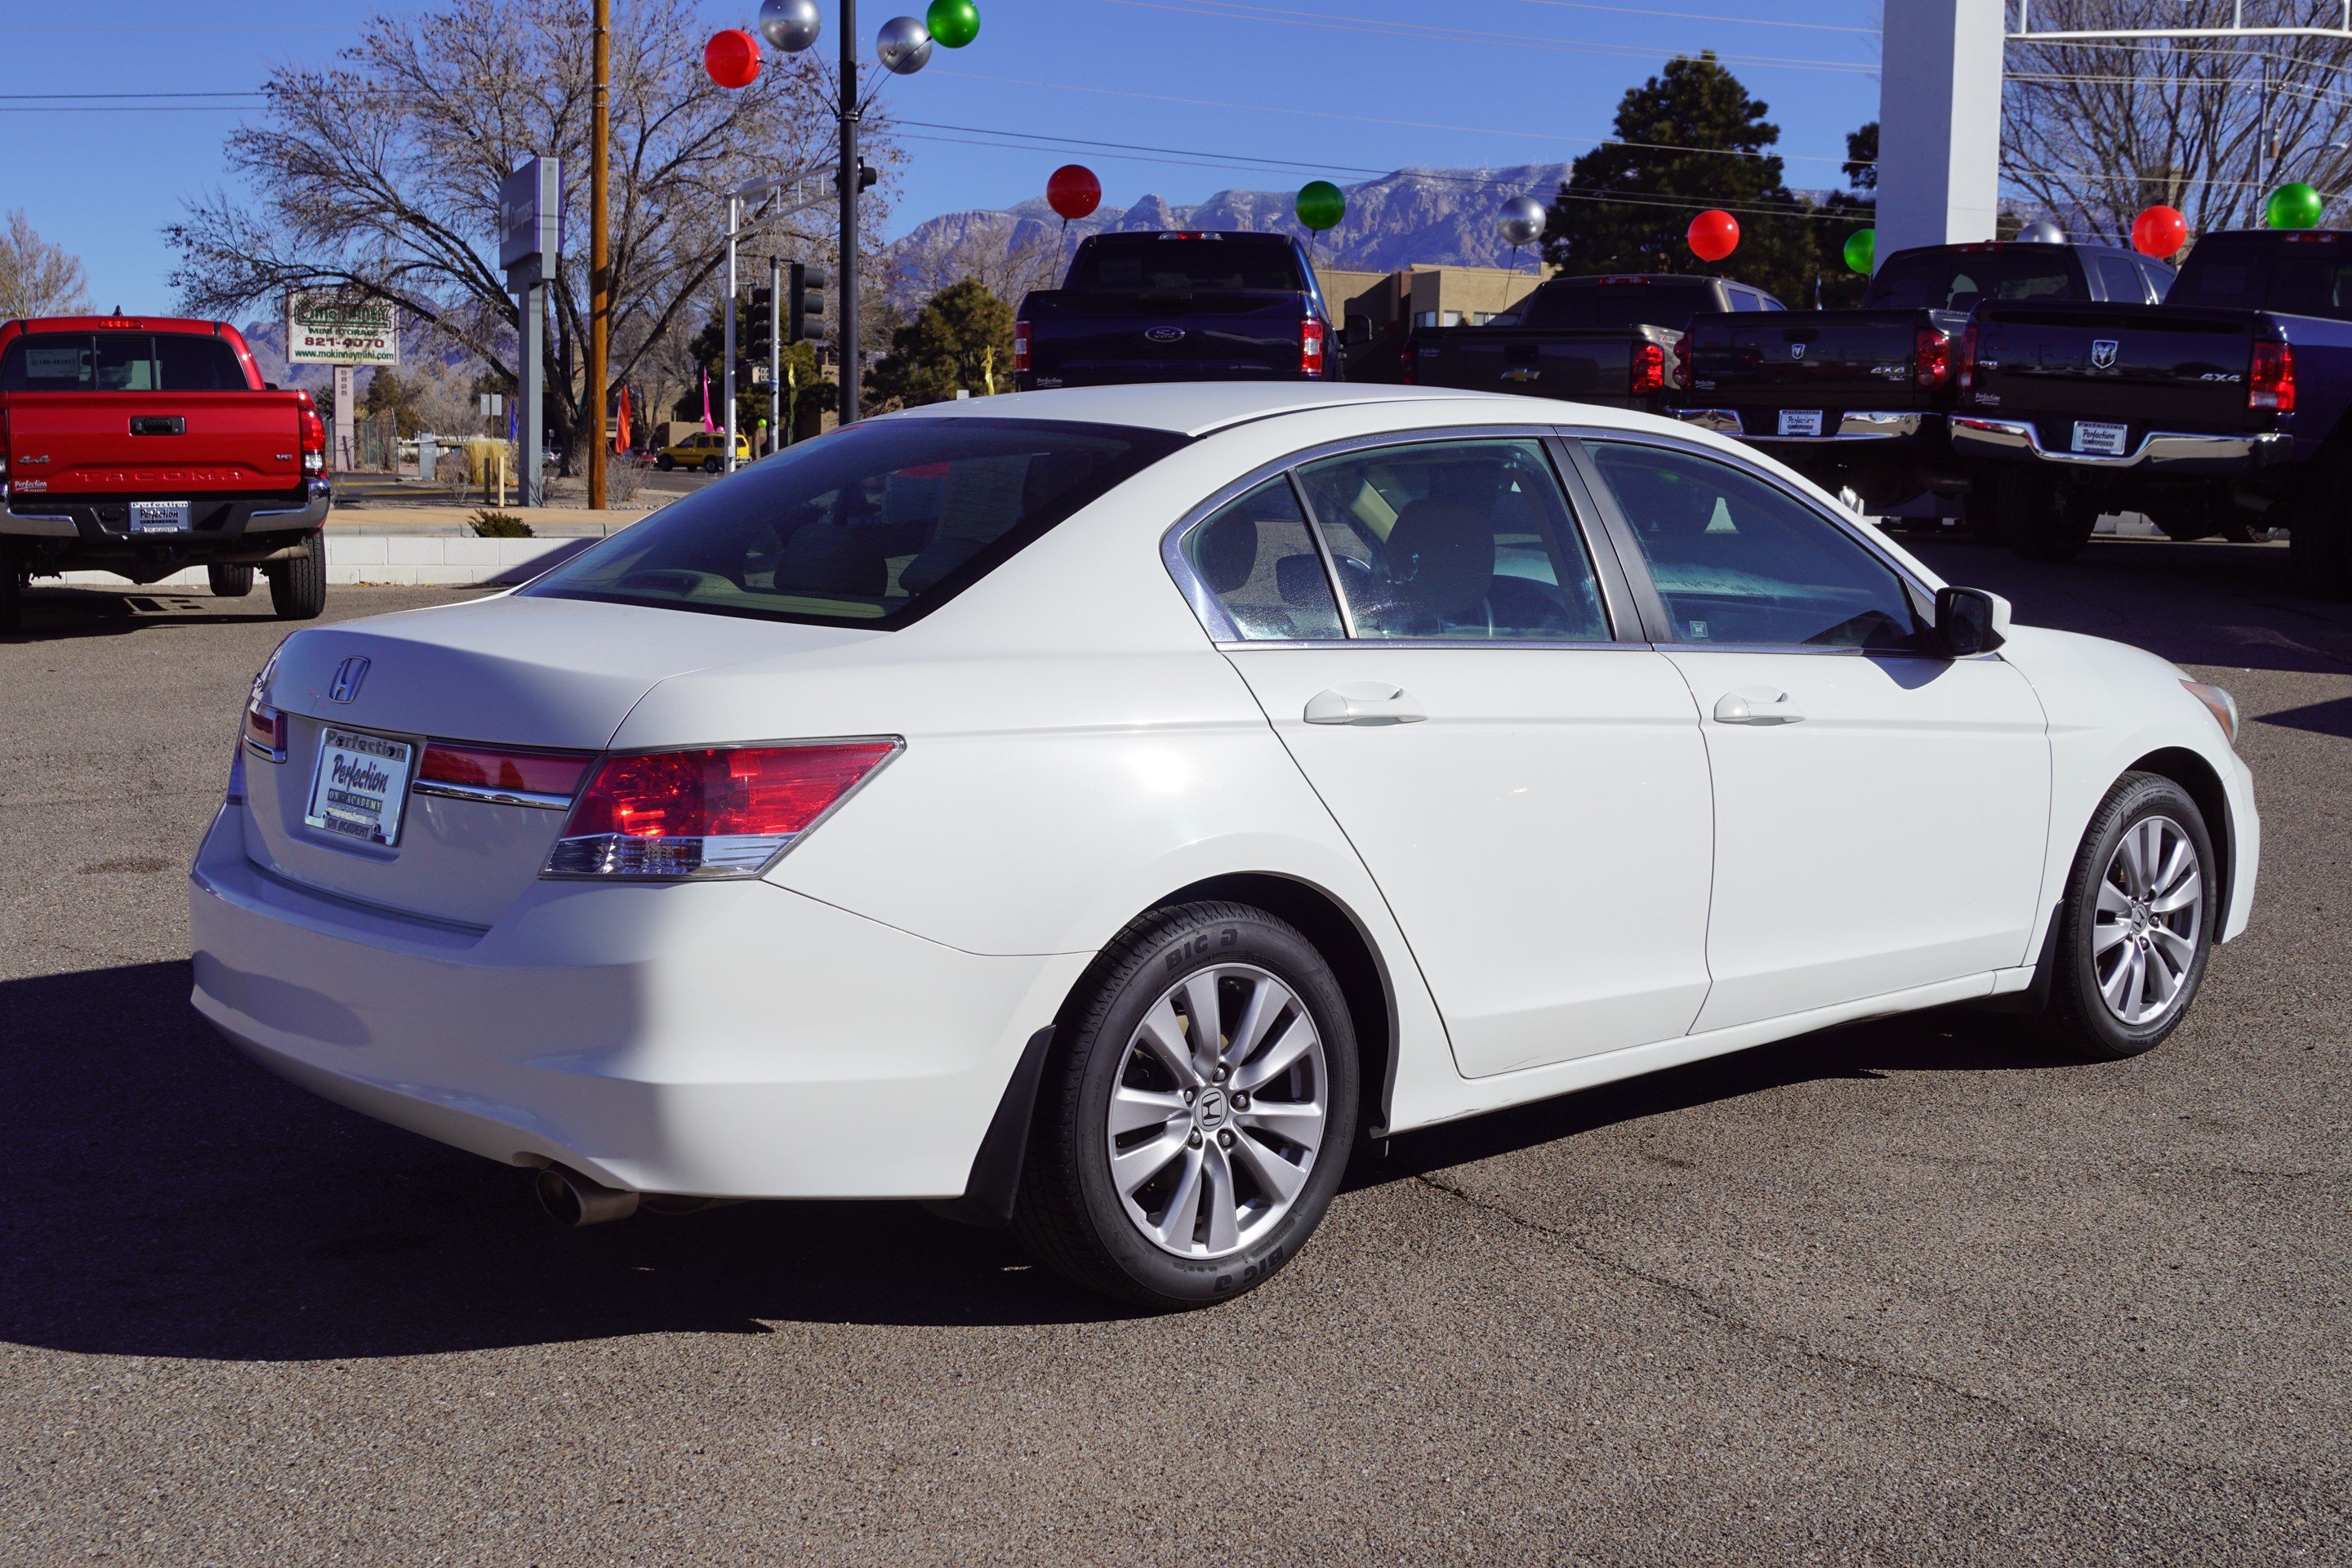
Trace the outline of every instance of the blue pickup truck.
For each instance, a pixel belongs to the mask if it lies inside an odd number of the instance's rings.
[[[1307,258],[1296,240],[1276,234],[1204,231],[1129,231],[1092,236],[1079,245],[1061,289],[1026,294],[1016,315],[1013,374],[1020,390],[1171,380],[1315,380],[1341,378],[1331,320]]]
[[[2100,514],[2137,510],[2177,540],[2227,535],[2254,526],[2288,526],[2298,575],[2315,592],[2352,597],[2352,231],[2223,231],[2200,237],[2161,304],[1980,304],[1962,339],[1949,437],[1953,452],[1992,493],[2011,547],[2029,558],[2063,560],[2081,549]]]

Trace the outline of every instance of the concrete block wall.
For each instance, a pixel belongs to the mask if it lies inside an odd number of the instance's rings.
[[[325,535],[330,584],[427,585],[509,585],[527,580],[598,542],[587,537],[509,539],[358,532],[337,530]],[[205,588],[207,579],[203,568],[179,572],[151,586]],[[105,572],[69,572],[63,578],[68,583],[122,585],[124,579]]]

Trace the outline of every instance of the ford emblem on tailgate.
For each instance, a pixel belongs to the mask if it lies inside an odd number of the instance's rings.
[[[1144,334],[1148,341],[1158,343],[1171,343],[1182,340],[1186,334],[1185,330],[1180,327],[1162,325],[1148,329]]]
[[[2105,370],[2114,368],[2117,360],[2120,342],[2116,340],[2095,340],[2092,344],[2092,363],[2095,368]]]
[[[343,659],[337,667],[329,691],[330,699],[337,702],[347,704],[354,700],[370,668],[370,658],[361,656],[352,656]]]

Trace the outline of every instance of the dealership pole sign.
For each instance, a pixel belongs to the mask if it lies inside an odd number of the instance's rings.
[[[399,363],[395,308],[391,302],[331,292],[290,293],[288,303],[287,358],[290,364],[390,366]]]

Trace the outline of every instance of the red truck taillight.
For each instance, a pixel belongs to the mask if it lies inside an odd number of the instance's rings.
[[[1325,363],[1326,328],[1324,322],[1313,317],[1302,318],[1299,338],[1299,359],[1301,374],[1307,377],[1320,377],[1324,374]]]
[[[309,394],[299,393],[299,411],[302,469],[306,475],[318,475],[324,471],[327,442],[323,424]]]
[[[1403,347],[1401,353],[1399,381],[1402,385],[1417,385],[1417,363],[1419,352],[1416,346],[1409,341]]]
[[[2248,408],[2289,413],[2295,408],[2295,377],[2292,347],[2286,342],[2274,340],[2257,340],[2252,345],[2248,375]]]
[[[1666,356],[1664,349],[1654,342],[1636,344],[1632,357],[1629,391],[1635,395],[1663,391],[1666,384]]]
[[[1975,376],[1978,343],[1978,329],[1975,322],[1970,321],[1964,331],[1959,342],[1955,374],[1958,388],[1964,392],[1971,390]]]
[[[5,411],[0,409],[0,495],[5,495],[8,467],[8,425]]]
[[[1027,372],[1031,366],[1031,329],[1028,321],[1021,320],[1014,323],[1013,344],[1013,371],[1017,374]]]
[[[1913,361],[1913,376],[1916,385],[1924,389],[1938,388],[1947,384],[1953,373],[1953,347],[1950,338],[1940,330],[1925,326],[1916,333]]]
[[[613,756],[601,762],[573,805],[541,874],[558,878],[679,879],[753,878],[902,748],[898,741],[877,740],[773,746],[699,749]]]

